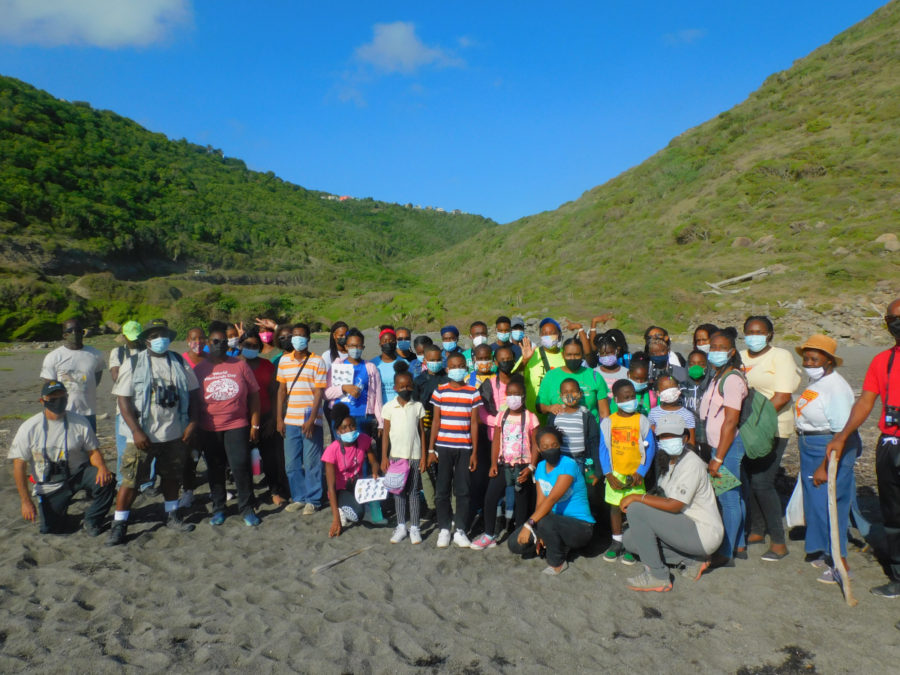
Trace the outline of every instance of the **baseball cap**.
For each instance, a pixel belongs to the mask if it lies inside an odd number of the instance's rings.
[[[519,316],[513,316],[511,322],[511,328],[514,328],[518,326],[524,328],[525,326],[525,321],[523,317]]]
[[[682,436],[685,430],[683,418],[677,413],[668,413],[663,415],[657,420],[655,432],[657,436],[668,434],[678,436]]]
[[[57,380],[48,380],[43,386],[41,392],[41,397],[46,397],[53,393],[62,391],[61,392],[65,393],[67,392],[66,388],[63,383]]]

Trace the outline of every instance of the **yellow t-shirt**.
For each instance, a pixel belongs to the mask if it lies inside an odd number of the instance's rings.
[[[748,385],[770,399],[777,392],[794,394],[801,382],[800,373],[791,353],[783,348],[771,347],[767,352],[758,357],[752,357],[747,349],[740,352],[743,363],[743,371],[747,379]],[[787,438],[793,434],[794,428],[793,406],[789,402],[778,414],[778,437]]]
[[[610,440],[610,455],[613,471],[626,476],[634,474],[641,464],[643,442],[641,437],[640,428],[641,415],[637,414],[625,417],[615,413],[611,417]]]

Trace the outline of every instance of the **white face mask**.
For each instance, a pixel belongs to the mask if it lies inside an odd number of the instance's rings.
[[[813,381],[820,379],[824,376],[825,372],[824,367],[811,368],[805,367],[804,369],[810,380]]]
[[[506,400],[508,408],[513,411],[517,411],[521,409],[523,400],[521,396],[507,396]]]
[[[662,402],[667,403],[675,403],[680,398],[681,394],[680,389],[673,387],[662,390],[659,393],[659,398]]]
[[[558,339],[556,335],[542,335],[541,340],[542,346],[546,349],[552,349],[558,346]]]
[[[707,344],[699,345],[695,348],[698,350],[704,353],[708,354],[710,350],[710,345],[708,342]]]
[[[472,338],[473,347],[477,347],[483,344],[487,344],[487,338],[482,335],[477,335]]]
[[[236,338],[228,338],[227,341],[229,348],[234,349],[238,347],[239,345],[239,338],[235,337]]]

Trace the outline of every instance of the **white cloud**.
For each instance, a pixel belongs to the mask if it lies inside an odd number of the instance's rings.
[[[670,46],[678,46],[691,44],[705,37],[707,33],[706,29],[698,28],[689,28],[666,34],[663,37],[664,42]]]
[[[166,39],[174,28],[192,22],[191,0],[0,0],[0,41],[16,44],[35,44],[43,46],[87,45],[105,48],[115,48],[131,46],[146,46]]]
[[[415,33],[415,25],[411,22],[398,21],[391,23],[376,23],[373,28],[373,37],[371,41],[358,47],[355,51],[355,55],[358,60],[383,73],[395,73],[412,74],[423,66],[456,67],[464,65],[464,61],[443,48],[424,44]]]

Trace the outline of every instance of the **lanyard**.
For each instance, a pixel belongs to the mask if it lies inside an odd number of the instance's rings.
[[[42,456],[44,460],[44,469],[45,479],[50,460],[47,454],[48,432],[48,425],[46,413],[43,418],[43,422],[42,427],[44,436],[42,448]],[[63,458],[65,462],[68,462],[68,417],[64,414],[63,418],[64,434],[64,453]],[[52,462],[56,462],[55,458]]]

